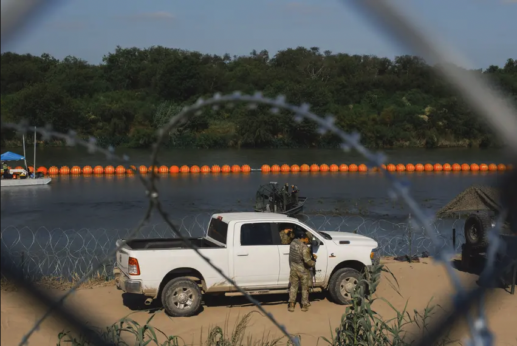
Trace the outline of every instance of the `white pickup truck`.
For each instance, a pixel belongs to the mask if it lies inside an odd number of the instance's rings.
[[[282,245],[279,232],[287,228],[299,228],[312,234],[314,238],[312,243],[313,251],[317,256],[315,275],[311,292],[328,291],[331,299],[338,304],[347,304],[362,272],[378,260],[377,242],[371,238],[353,233],[316,231],[297,219],[273,213],[238,212],[214,214],[209,222],[207,236],[188,239],[197,246],[204,255],[228,277],[251,295],[287,293],[288,289],[290,268],[289,263],[289,245]],[[113,268],[117,287],[125,292],[147,296],[146,304],[150,305],[154,299],[160,299],[167,313],[173,316],[184,317],[196,314],[200,309],[203,295],[215,294],[230,296],[241,295],[232,284],[228,282],[180,239],[151,239],[117,240],[117,246],[125,243],[116,254],[117,265]]]

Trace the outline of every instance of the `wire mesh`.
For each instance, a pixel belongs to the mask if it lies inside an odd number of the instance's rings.
[[[23,269],[28,268],[41,276],[47,269],[55,274],[65,270],[79,270],[80,266],[85,266],[81,280],[56,302],[49,303],[49,308],[27,333],[20,344],[26,344],[32,334],[49,315],[85,280],[108,263],[117,249],[107,238],[101,247],[97,238],[91,241],[81,232],[69,233],[61,232],[61,238],[47,230],[7,229],[5,238],[2,229],[2,248],[5,242],[7,251],[2,251],[2,273],[12,273],[12,266],[17,264],[16,254],[30,252],[19,263]],[[432,248],[434,257],[443,262],[458,293],[454,298],[456,312],[436,328],[435,337],[421,340],[419,344],[432,344],[443,330],[443,326],[460,317],[466,317],[470,328],[470,345],[492,345],[493,337],[487,326],[483,307],[485,289],[480,287],[467,292],[461,284],[450,262],[450,258],[454,251],[434,222],[433,216],[424,212],[411,197],[408,183],[383,170],[384,175],[392,184],[391,197],[404,200],[412,211],[413,219],[419,225],[416,236],[422,243],[417,240],[416,249]],[[168,124],[159,132],[158,140],[154,148],[151,164],[157,165],[158,150],[165,134],[208,107],[219,107],[227,103],[244,102],[252,106],[256,104],[269,105],[273,114],[282,109],[293,112],[295,121],[308,119],[318,123],[322,134],[329,131],[339,136],[343,140],[342,148],[346,150],[355,149],[370,161],[370,165],[380,167],[386,160],[381,153],[373,153],[360,144],[360,134],[348,134],[334,126],[334,117],[322,118],[310,112],[309,105],[294,106],[286,103],[282,95],[275,99],[264,98],[261,94],[245,95],[237,93],[224,96],[218,94],[207,100],[201,100],[172,117]],[[471,105],[476,108],[505,140],[512,151],[517,153],[517,118],[513,109],[481,81],[471,76],[461,75],[445,68],[443,74]],[[430,41],[429,34],[420,30],[389,3],[370,0],[351,2],[375,17],[377,24],[382,24],[397,38],[412,47],[425,58],[429,57],[442,62],[445,57],[442,49]],[[152,173],[149,179],[140,176],[149,198],[149,208],[141,223],[134,229],[124,233],[127,239],[140,235],[146,236],[142,226],[147,222],[153,210],[163,217],[168,232],[182,239],[191,231],[176,225],[161,207],[158,190],[155,183],[157,176]],[[2,9],[2,46],[22,27],[29,15],[42,8],[42,1],[22,2],[12,2],[11,8]],[[124,162],[129,166],[130,158],[115,156],[113,148],[104,149],[97,146],[95,139],[84,141],[77,138],[75,133],[64,134],[53,132],[50,126],[39,130],[45,140],[55,136],[66,139],[68,144],[85,145],[92,153],[101,152],[111,159]],[[488,250],[488,264],[481,276],[484,282],[493,281],[500,273],[500,268],[495,268],[494,263],[501,242],[497,234],[502,218],[490,232],[490,246]],[[236,285],[250,302],[256,305],[293,344],[299,344],[272,315],[267,313],[260,304]],[[383,235],[378,237],[384,251],[395,254],[400,248],[395,235],[383,243]],[[31,258],[40,251],[49,259],[44,263],[54,263],[44,267],[31,265]],[[81,262],[81,253],[92,255],[99,249],[106,252],[99,256],[96,263]],[[2,127],[10,127],[25,133],[29,128],[29,123],[9,124],[2,123]],[[217,271],[231,283],[231,279],[227,277],[207,259],[200,254],[192,243],[186,243],[202,257]],[[67,253],[60,253],[56,246],[61,241],[71,245]],[[475,302],[480,302],[481,309],[473,316],[467,309]],[[33,241],[23,250],[22,236],[25,231]],[[68,262],[60,262],[61,255],[77,259]],[[413,234],[408,239],[409,249],[413,247]],[[40,242],[40,233],[43,238],[47,235],[47,242]],[[83,232],[94,236],[98,230]],[[506,205],[511,213],[516,206]],[[31,286],[27,281],[22,281],[24,286]],[[376,229],[377,225],[362,229]],[[50,249],[56,250],[52,258]],[[327,227],[326,221],[322,226]]]
[[[88,272],[95,268],[97,274],[108,279],[113,279],[113,268],[116,264],[113,257],[105,261],[112,249],[116,247],[116,241],[120,239],[128,239],[131,229],[49,229],[43,226],[36,229],[10,226],[1,229],[1,244],[2,262],[21,272],[23,277],[28,280],[37,281],[45,277],[71,279],[84,276]],[[396,223],[381,219],[370,219],[359,217],[352,217],[317,215],[301,215],[299,219],[316,231],[330,231],[351,232],[370,237],[378,242],[380,256],[433,256],[442,249],[453,246],[453,229],[457,230],[454,250],[459,253],[465,240],[463,229],[464,220],[440,220],[434,223],[433,227],[440,239],[439,247],[433,244],[423,229],[412,227],[411,222]],[[177,222],[179,231],[187,237],[204,237],[211,214],[205,213],[187,216]],[[178,238],[170,227],[163,223],[141,227],[139,238]]]

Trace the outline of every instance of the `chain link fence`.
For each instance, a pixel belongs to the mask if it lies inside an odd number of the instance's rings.
[[[62,307],[63,302],[83,283],[112,259],[117,249],[113,244],[115,232],[105,232],[106,238],[101,241],[96,231],[84,232],[56,232],[7,229],[2,231],[2,274],[14,279],[30,293],[48,305],[48,309],[34,324],[21,341],[20,345],[27,344],[31,336],[51,314],[55,312],[82,332],[87,330],[86,326]],[[445,329],[459,319],[466,318],[470,334],[469,345],[492,345],[494,338],[486,323],[485,308],[486,284],[470,290],[464,287],[450,262],[450,258],[454,252],[447,240],[447,231],[436,226],[433,216],[421,209],[410,195],[409,183],[384,170],[385,177],[392,183],[389,195],[394,199],[398,198],[404,201],[411,211],[412,218],[419,226],[418,231],[407,238],[407,249],[431,249],[434,257],[444,265],[457,293],[453,298],[454,306],[453,313],[433,327],[427,336],[418,341],[416,345],[433,345]],[[318,125],[322,134],[330,132],[340,137],[344,151],[355,149],[365,157],[371,166],[380,167],[386,162],[386,157],[379,153],[374,153],[361,145],[359,134],[345,132],[335,126],[333,116],[321,117],[311,112],[308,104],[297,106],[286,103],[283,95],[275,99],[264,98],[262,94],[244,95],[237,92],[231,95],[217,95],[207,100],[200,99],[195,105],[185,108],[176,115],[170,114],[170,121],[158,132],[158,139],[153,150],[151,164],[158,165],[158,151],[167,133],[209,107],[215,108],[236,103],[247,103],[252,108],[258,104],[271,107],[271,113],[276,114],[281,110],[292,112],[295,121],[310,120]],[[444,64],[440,71],[462,97],[483,116],[513,152],[517,153],[517,117],[513,108],[490,89],[485,82],[472,75],[460,73],[448,64]],[[410,47],[418,54],[431,61],[439,62],[448,60],[450,50],[437,45],[430,35],[422,30],[389,2],[371,0],[345,2],[361,10],[377,25],[385,28],[384,33],[392,35],[395,40]],[[282,332],[293,345],[300,345],[300,340],[292,335],[257,301],[238,286],[197,249],[195,245],[185,239],[192,231],[173,222],[161,204],[160,194],[156,184],[157,177],[154,173],[149,177],[140,177],[149,199],[149,206],[140,223],[132,230],[127,230],[122,234],[128,239],[138,236],[153,212],[161,216],[169,231],[183,240],[220,275],[240,292]],[[36,273],[43,273],[45,268],[56,273],[66,268],[77,270],[73,263],[96,253],[97,249],[103,249],[103,256],[99,253],[97,262],[89,264],[85,260],[82,278],[57,301],[36,290],[30,281],[23,275],[19,275],[19,271],[28,266]],[[504,210],[490,234],[490,246],[487,252],[488,261],[480,280],[485,283],[493,282],[502,272],[494,263],[501,246],[501,241],[497,235],[499,225],[507,213],[511,215],[516,214],[515,185],[517,177],[513,176],[503,183],[502,190],[510,195],[505,197]],[[24,1],[10,1],[2,10],[2,46],[20,29],[30,16],[55,1],[28,0]],[[100,148],[94,138],[87,141],[79,139],[74,131],[67,134],[53,132],[50,124],[45,129],[37,129],[45,141],[54,137],[65,139],[69,145],[81,145],[87,147],[91,153],[101,153],[114,162],[120,162],[130,169],[131,162],[128,156],[116,156],[113,148]],[[394,254],[404,249],[396,239],[405,236],[382,234],[385,224],[366,222],[357,232],[368,232],[380,242],[384,251]],[[17,254],[22,252],[25,245],[35,260],[36,265],[30,266],[29,255],[18,261],[21,265],[16,268]],[[26,133],[30,128],[27,122],[17,124],[2,123],[3,127],[10,128]],[[109,344],[90,330],[96,345]],[[56,254],[51,265],[41,265],[51,253]],[[58,259],[66,256],[71,259],[60,267]],[[475,312],[470,311],[470,307],[477,303],[480,308]],[[397,226],[402,234],[409,227]],[[324,229],[331,226],[325,222],[320,223]],[[64,253],[59,252],[62,245],[67,249]],[[38,251],[44,257],[37,257]],[[4,255],[4,242],[7,249]]]

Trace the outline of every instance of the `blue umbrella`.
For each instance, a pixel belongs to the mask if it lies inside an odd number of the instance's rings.
[[[24,157],[24,156],[19,155],[8,151],[2,154],[1,155],[1,161],[17,161],[26,159]]]

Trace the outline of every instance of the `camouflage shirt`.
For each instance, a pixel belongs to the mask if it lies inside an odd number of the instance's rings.
[[[280,232],[280,236],[282,245],[289,245],[293,239],[294,237],[292,230],[286,233],[284,229]]]
[[[290,245],[289,261],[291,268],[291,270],[295,270],[299,272],[305,272],[309,268],[315,266],[315,261],[312,260],[310,251],[307,245],[303,243],[300,239],[294,239]]]

